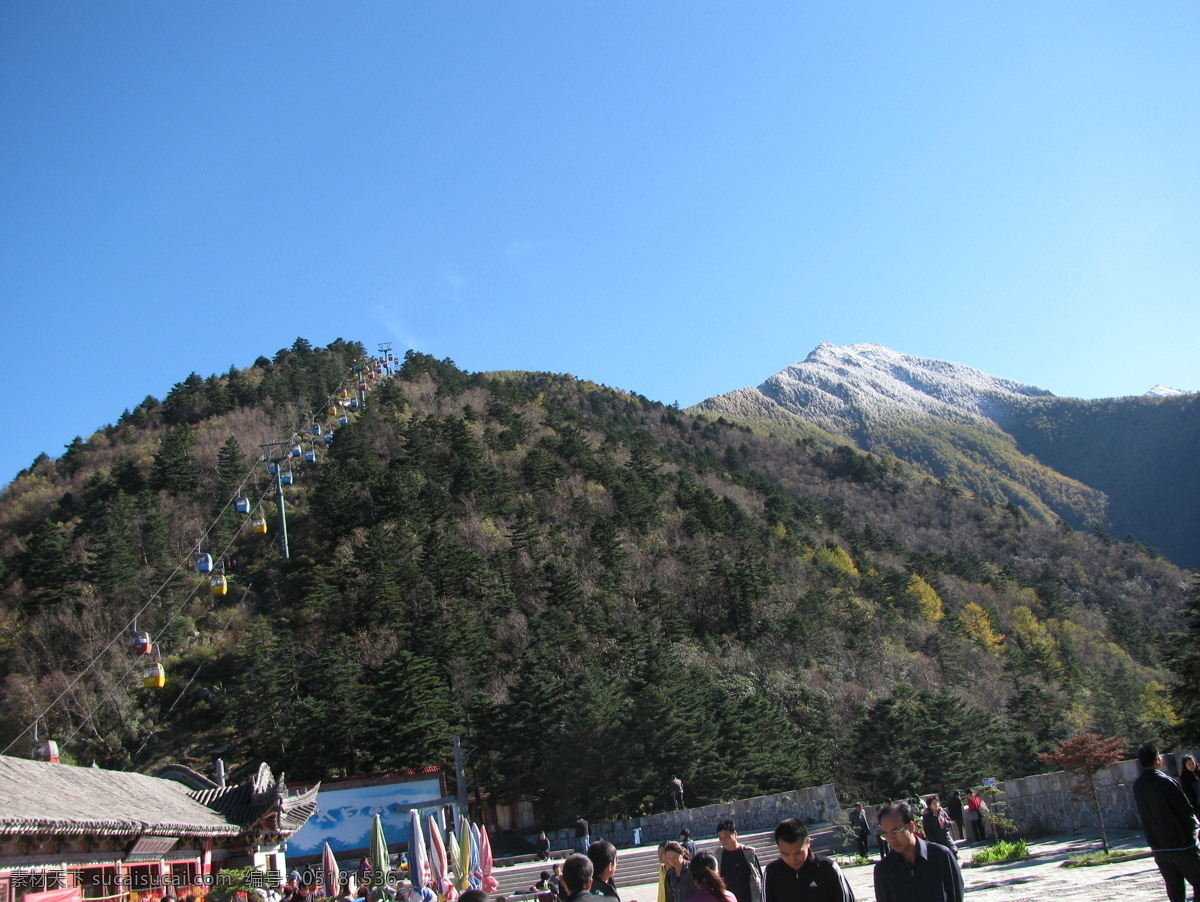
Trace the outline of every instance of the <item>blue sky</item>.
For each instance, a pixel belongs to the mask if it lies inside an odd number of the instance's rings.
[[[416,348],[473,370],[532,369],[566,372],[683,405],[754,383],[803,358],[818,343],[876,342],[1085,398],[1142,393],[1156,383],[1200,390],[1200,53],[1200,5],[1190,2],[835,3],[589,2],[76,2],[10,0],[0,5],[0,371],[16,421],[0,451],[0,483],[45,451],[52,455],[195,371],[203,376],[271,354],[300,336],[322,345],[337,337]]]

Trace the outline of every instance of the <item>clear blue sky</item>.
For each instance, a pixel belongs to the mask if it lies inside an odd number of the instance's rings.
[[[198,2],[8,0],[0,5],[0,376],[8,390],[11,424],[0,452],[0,483],[45,450],[52,455],[195,371],[204,376],[289,346],[298,335],[322,345],[337,337],[416,348],[474,370],[505,368],[567,372],[685,406],[722,391],[759,383],[820,343],[875,342],[1083,397],[1139,394],[1159,383],[1200,390],[1200,4],[1181,2],[566,2],[562,0]]]

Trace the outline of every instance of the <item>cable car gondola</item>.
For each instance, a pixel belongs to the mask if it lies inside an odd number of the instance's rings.
[[[294,480],[292,469],[286,469],[281,471],[280,476],[280,482],[284,485],[292,485]]]
[[[198,552],[195,557],[195,567],[198,572],[211,572],[213,564],[211,555],[207,553],[200,553]]]
[[[304,457],[305,462],[310,463],[317,463],[317,454],[315,449],[311,449],[306,451]]]
[[[135,631],[130,638],[130,648],[137,654],[147,655],[152,653],[154,649],[149,633],[145,632]]]
[[[147,664],[143,669],[142,674],[144,688],[163,688],[165,685],[165,669],[161,663]]]
[[[30,753],[30,758],[34,760],[49,763],[59,763],[59,752],[57,743],[51,739],[44,741],[35,741]]]
[[[318,424],[313,424],[311,428],[311,435],[318,436],[322,435],[322,427]]]
[[[344,426],[349,424],[349,418],[347,414],[343,414],[337,419],[340,425]]]
[[[224,574],[217,574],[212,577],[209,582],[210,590],[210,594],[216,596],[223,596],[227,594],[228,582]]]
[[[332,432],[329,432],[324,435],[324,440],[325,444],[332,444],[334,440],[334,436]]]
[[[299,457],[302,455],[303,451],[299,444],[293,444],[290,450],[290,455],[293,457]]]
[[[236,499],[235,504],[235,508],[238,513],[247,514],[251,512],[251,503],[248,497],[243,496]]]
[[[251,521],[251,532],[257,534],[261,534],[265,535],[268,531],[267,522],[265,518],[260,516]]]

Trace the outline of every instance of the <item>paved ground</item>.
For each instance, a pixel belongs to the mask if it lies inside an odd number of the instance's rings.
[[[1083,832],[1046,837],[1028,842],[1033,857],[1027,861],[963,869],[969,898],[975,902],[1031,902],[1052,899],[1056,902],[1108,902],[1113,899],[1153,902],[1165,900],[1165,890],[1152,857],[1091,867],[1066,869],[1060,866],[1068,858],[1099,849],[1098,835]],[[619,852],[617,881],[623,902],[656,902],[657,884],[649,881],[651,865],[656,853],[654,846],[623,850]],[[845,872],[859,902],[874,902],[872,866],[848,867]],[[1109,831],[1110,847],[1124,851],[1146,851],[1141,832]],[[742,837],[758,850],[764,865],[775,857],[769,834]],[[520,866],[497,873],[504,889],[512,892],[528,870]],[[974,847],[962,846],[959,859],[969,862]],[[699,840],[702,849],[714,846],[711,840]],[[627,879],[622,881],[623,865],[629,865],[624,872]]]

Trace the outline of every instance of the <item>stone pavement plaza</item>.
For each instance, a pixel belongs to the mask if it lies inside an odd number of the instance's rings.
[[[1029,860],[967,868],[963,871],[968,898],[977,902],[1043,902],[1106,902],[1113,899],[1156,902],[1167,899],[1164,886],[1153,858],[1146,857],[1089,867],[1063,869],[1062,862],[1078,855],[1099,850],[1099,836],[1092,831],[1079,831],[1073,834],[1060,834],[1028,841],[1032,856]],[[617,881],[623,902],[656,902],[658,888],[655,883],[626,884],[621,881],[621,856],[632,856],[641,850],[628,849],[619,851]],[[858,902],[874,901],[872,865],[844,869]],[[1146,846],[1141,831],[1115,830],[1109,832],[1110,847],[1116,851],[1145,852]],[[748,844],[755,847],[764,865],[776,857],[769,835],[756,836]],[[974,849],[983,847],[961,846],[960,860],[969,861]],[[702,849],[716,846],[710,840],[698,843]],[[643,847],[652,855],[654,847]]]

